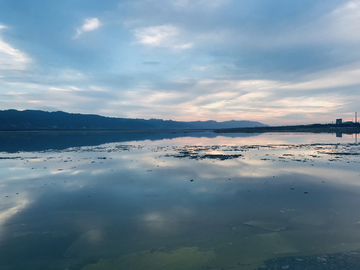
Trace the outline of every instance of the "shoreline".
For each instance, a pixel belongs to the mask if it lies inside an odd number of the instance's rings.
[[[241,128],[219,129],[214,129],[214,133],[270,133],[284,132],[293,133],[297,132],[302,133],[332,133],[356,134],[360,133],[360,123],[354,123],[352,124],[345,124],[341,125],[331,124],[319,124],[307,125],[285,126],[275,126],[261,127]]]

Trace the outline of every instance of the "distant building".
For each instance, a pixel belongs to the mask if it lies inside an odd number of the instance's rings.
[[[342,124],[342,119],[336,119],[336,124],[339,125],[337,124]]]

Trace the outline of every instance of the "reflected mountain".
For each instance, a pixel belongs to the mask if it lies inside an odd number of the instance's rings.
[[[42,151],[51,149],[56,150],[61,150],[72,147],[95,146],[107,143],[121,143],[133,141],[143,141],[148,140],[152,141],[185,137],[202,138],[200,137],[213,138],[220,136],[224,136],[232,138],[241,137],[253,137],[259,134],[243,134],[239,133],[235,134],[216,134],[211,131],[192,131],[188,130],[167,132],[144,131],[140,132],[130,131],[104,131],[100,130],[94,131],[82,131],[67,131],[14,131],[0,132],[0,152],[6,152],[13,153],[21,151]]]

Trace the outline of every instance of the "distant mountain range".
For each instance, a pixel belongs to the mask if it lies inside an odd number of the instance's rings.
[[[157,119],[151,119],[147,120],[143,119],[117,118],[107,117],[96,115],[76,114],[59,111],[55,112],[49,112],[37,110],[26,110],[22,111],[14,110],[5,110],[0,112],[0,130],[132,130],[187,129],[213,129],[230,128],[253,127],[257,127],[268,126],[259,122],[249,121],[244,120],[240,121],[234,121],[236,120],[221,122],[211,121],[200,121],[186,122]]]

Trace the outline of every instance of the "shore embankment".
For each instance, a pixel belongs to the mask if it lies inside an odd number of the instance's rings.
[[[360,133],[360,123],[352,123],[350,124],[319,124],[303,125],[281,126],[274,126],[243,128],[218,129],[213,130],[216,133],[256,133],[279,132],[298,132],[321,133],[342,133],[349,134]]]

